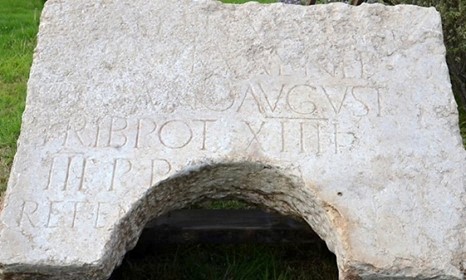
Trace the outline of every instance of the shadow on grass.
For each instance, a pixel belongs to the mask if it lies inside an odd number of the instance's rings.
[[[138,249],[128,253],[120,267],[114,271],[111,280],[155,279],[169,280],[174,279],[212,280],[225,279],[291,279],[295,280],[306,279],[314,279],[327,280],[338,279],[338,273],[335,256],[326,247],[314,244],[304,245],[261,245],[257,244],[251,245],[246,244],[240,245],[212,245],[192,244],[190,245],[173,245],[160,247],[152,252],[144,254],[137,253]]]
[[[162,245],[150,248],[140,243],[131,251],[127,253],[121,266],[114,271],[111,280],[161,279],[165,280],[180,279],[207,280],[230,279],[239,280],[272,279],[283,280],[287,279],[298,280],[327,280],[338,279],[338,272],[335,255],[328,250],[324,241],[320,239],[317,243],[301,244],[242,244],[238,245],[214,244],[204,244]],[[260,207],[244,201],[233,199],[224,199],[220,200],[207,200],[191,205],[190,209],[252,209]]]

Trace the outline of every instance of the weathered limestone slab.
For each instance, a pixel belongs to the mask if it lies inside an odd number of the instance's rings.
[[[235,196],[290,214],[302,216],[325,241],[337,256],[341,279],[463,279],[465,268],[465,151],[460,142],[456,105],[450,88],[439,14],[433,9],[405,6],[363,5],[359,7],[337,4],[306,7],[278,4],[224,5],[215,1],[117,0],[48,0],[44,10],[28,88],[28,97],[19,144],[0,220],[0,279],[105,279],[135,242],[146,222],[161,214],[207,197]]]

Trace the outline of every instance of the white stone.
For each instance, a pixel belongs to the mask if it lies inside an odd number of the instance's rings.
[[[138,0],[48,0],[44,9],[28,89],[27,102],[19,144],[0,220],[0,279],[105,279],[133,246],[146,222],[159,215],[207,197],[232,196],[304,218],[336,254],[341,279],[463,279],[465,268],[465,165],[466,153],[460,141],[457,111],[449,80],[439,14],[434,9],[411,6],[387,7],[377,4],[356,7],[340,4],[310,6],[245,4],[227,5],[211,0],[194,1]]]

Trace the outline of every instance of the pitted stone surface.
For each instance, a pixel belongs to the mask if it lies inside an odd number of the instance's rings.
[[[28,89],[27,102],[19,144],[0,220],[0,279],[105,279],[136,241],[145,223],[158,215],[207,197],[235,196],[304,218],[325,241],[337,256],[341,279],[463,279],[465,263],[465,151],[460,142],[457,112],[449,81],[439,15],[435,10],[410,6],[364,5],[357,7],[341,4],[318,5],[308,7],[278,4],[225,5],[212,0],[197,1],[133,0],[48,0],[44,9]]]

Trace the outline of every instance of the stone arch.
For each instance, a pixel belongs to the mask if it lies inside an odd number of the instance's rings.
[[[288,173],[280,167],[256,162],[232,162],[226,163],[201,165],[181,171],[170,178],[159,183],[147,191],[122,218],[112,232],[112,237],[105,247],[108,248],[106,258],[103,262],[110,270],[106,272],[108,276],[123,259],[124,255],[136,245],[138,238],[147,222],[170,211],[177,210],[204,199],[237,198],[272,209],[282,214],[300,217],[308,223],[312,228],[326,243],[328,247],[336,256],[341,280],[344,273],[342,260],[345,253],[345,240],[339,227],[344,227],[344,222],[337,209],[319,198],[306,184],[300,177]]]

